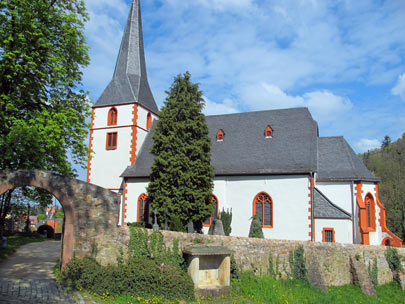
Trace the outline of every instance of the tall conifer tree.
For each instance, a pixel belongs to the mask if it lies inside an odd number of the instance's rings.
[[[205,104],[199,86],[190,82],[190,75],[187,71],[184,75],[178,75],[167,93],[167,98],[159,114],[159,118],[153,136],[154,143],[151,151],[155,158],[151,170],[151,178],[147,191],[153,207],[158,209],[160,222],[163,226],[166,207],[168,212],[169,222],[173,223],[179,220],[184,230],[188,223],[192,221],[200,227],[203,220],[210,216],[212,209],[211,197],[213,186],[213,168],[210,163],[210,142],[208,127],[202,110]]]

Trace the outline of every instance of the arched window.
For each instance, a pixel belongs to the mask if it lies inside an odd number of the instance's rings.
[[[224,135],[225,135],[222,129],[221,129],[217,132],[216,137],[217,141],[223,141],[224,139]]]
[[[263,192],[257,194],[253,202],[253,216],[257,214],[261,221],[264,228],[273,228],[273,203],[271,198],[267,193]]]
[[[203,222],[203,226],[205,227],[209,227],[214,219],[218,217],[218,200],[216,196],[212,194],[211,198],[211,202],[212,202],[214,206],[213,211],[210,217],[209,217]]]
[[[149,130],[152,124],[152,116],[150,112],[149,112],[147,116],[146,129]]]
[[[117,124],[117,112],[116,108],[111,108],[109,111],[108,116],[108,120],[107,124],[108,126],[112,126]]]
[[[273,129],[269,126],[271,125],[267,125],[267,127],[265,129],[265,137],[267,138],[271,138],[273,135]]]
[[[138,199],[138,206],[137,221],[140,222],[142,221],[147,222],[145,221],[149,218],[147,216],[145,219],[145,215],[150,211],[145,209],[149,209],[149,207],[147,203],[148,199],[148,198],[147,194],[144,193],[140,195]],[[144,212],[147,211],[147,213]]]
[[[368,227],[374,230],[376,229],[376,225],[375,208],[375,204],[373,196],[369,193],[368,193],[365,198],[365,203],[367,215],[367,227]]]

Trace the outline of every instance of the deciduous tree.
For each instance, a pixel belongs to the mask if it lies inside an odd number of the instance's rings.
[[[85,92],[78,89],[81,84],[82,68],[89,63],[88,50],[83,31],[85,22],[88,18],[83,0],[0,0],[0,166],[0,170],[33,169],[42,169],[70,176],[75,174],[70,161],[84,166],[87,154],[87,149],[83,142],[87,135],[88,125],[85,120],[89,116],[90,106]],[[4,224],[5,215],[9,212],[13,189],[0,196],[0,235]]]

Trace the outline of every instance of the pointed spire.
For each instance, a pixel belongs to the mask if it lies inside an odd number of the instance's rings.
[[[117,105],[132,102],[136,102],[157,113],[158,109],[149,86],[146,73],[146,66],[145,61],[143,40],[141,14],[140,9],[140,0],[133,0],[120,48],[113,77],[113,78],[96,103],[95,106]]]

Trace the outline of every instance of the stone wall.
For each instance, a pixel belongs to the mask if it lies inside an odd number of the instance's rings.
[[[73,256],[80,257],[88,256],[94,253],[96,236],[103,235],[116,234],[119,215],[120,195],[106,189],[75,179],[48,172],[36,170],[19,170],[12,172],[0,171],[0,195],[8,190],[25,186],[33,186],[46,190],[57,198],[63,207],[65,218],[63,243],[62,266],[64,266]]]
[[[304,247],[306,258],[312,260],[316,259],[326,286],[339,286],[352,283],[350,257],[355,258],[356,256],[368,266],[369,262],[374,263],[374,259],[377,258],[379,284],[384,284],[394,280],[385,258],[386,247],[380,246],[370,246],[334,243],[323,243],[303,241],[294,241],[263,239],[256,239],[244,237],[231,237],[181,233],[161,230],[167,247],[171,247],[174,239],[178,240],[181,249],[193,244],[216,244],[227,247],[233,251],[236,262],[242,270],[252,270],[258,273],[267,273],[269,266],[269,256],[272,255],[274,270],[278,267],[278,271],[282,278],[287,278],[287,272],[290,272],[289,261],[289,252],[295,250],[300,244]],[[119,227],[113,236],[106,237],[98,236],[98,260],[104,264],[115,263],[119,255],[127,256],[127,246],[129,239],[129,227]],[[397,249],[402,256],[403,265],[405,268],[405,248]]]

